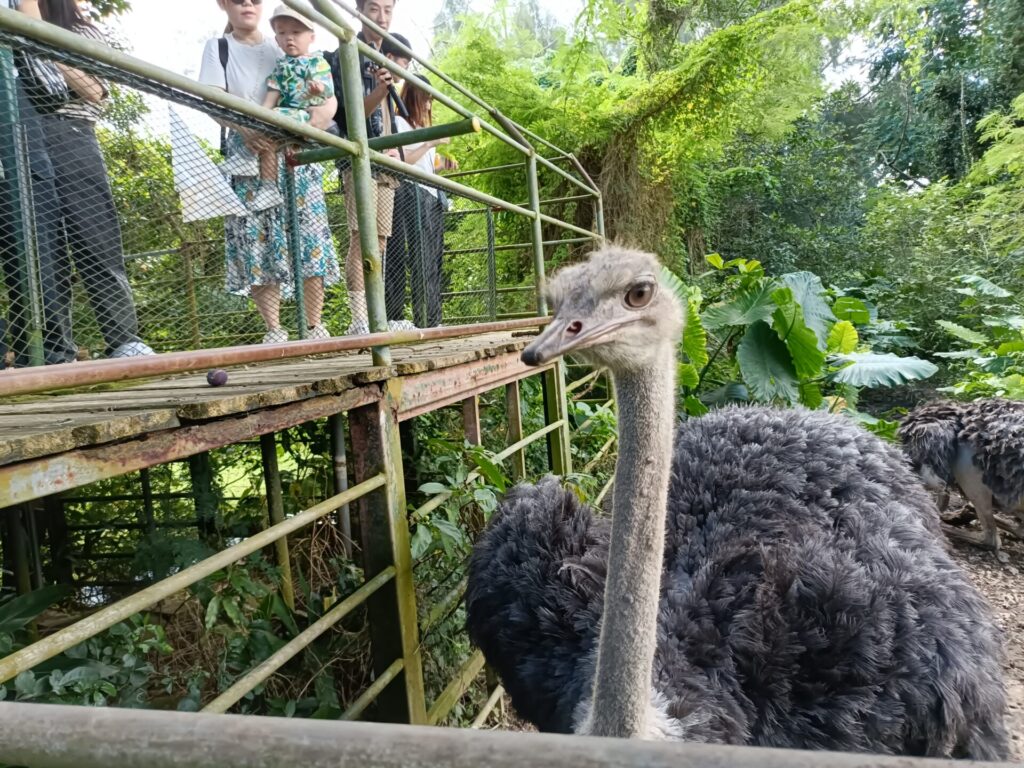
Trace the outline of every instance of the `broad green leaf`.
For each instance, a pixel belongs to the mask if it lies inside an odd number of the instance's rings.
[[[52,605],[65,597],[71,591],[67,586],[51,585],[7,600],[0,604],[0,634],[13,634],[23,628]]]
[[[687,363],[678,365],[678,376],[679,384],[687,389],[692,390],[698,386],[700,381],[699,377],[699,373],[697,369],[694,365]]]
[[[938,320],[937,324],[951,335],[959,339],[967,342],[973,345],[986,345],[989,339],[983,334],[952,322],[943,320]]]
[[[792,289],[786,287],[773,291],[772,298],[777,307],[773,315],[773,328],[788,349],[797,375],[801,378],[812,378],[820,375],[822,366],[825,360],[825,353],[819,346],[817,336],[805,323],[801,307],[794,302]]]
[[[476,466],[489,484],[499,489],[499,491],[504,492],[508,484],[508,480],[500,467],[487,456],[482,449],[470,451],[470,457]]]
[[[930,362],[914,357],[901,357],[892,354],[853,353],[837,357],[839,362],[848,364],[833,374],[832,379],[838,383],[859,387],[897,386],[912,381],[928,378],[937,372],[938,368]]]
[[[224,600],[222,604],[225,612],[231,621],[238,627],[245,627],[245,619],[238,605],[236,598],[232,597]]]
[[[424,524],[419,524],[416,528],[411,541],[411,554],[413,560],[419,560],[430,548],[433,543],[433,536],[431,531],[428,526]]]
[[[216,623],[221,603],[221,595],[215,595],[208,604],[205,616],[205,626],[207,630],[212,629]]]
[[[836,300],[832,306],[832,310],[837,319],[849,321],[850,323],[863,325],[870,322],[870,313],[864,302],[858,299],[851,297],[841,297]]]
[[[821,390],[818,384],[813,382],[802,382],[799,387],[800,394],[799,399],[800,403],[813,410],[820,408],[824,400]]]
[[[680,278],[671,270],[667,267],[663,265],[660,271],[660,282],[674,293],[683,306],[688,302],[688,292],[687,288]]]
[[[709,412],[708,407],[696,397],[691,395],[686,398],[684,402],[684,407],[688,415],[698,417],[703,415]]]
[[[837,322],[832,328],[829,333],[827,345],[828,351],[832,353],[848,354],[855,350],[859,342],[859,337],[857,332],[851,321],[843,319]]]
[[[987,279],[977,275],[968,274],[959,276],[959,280],[966,285],[973,287],[980,294],[995,298],[1010,298],[1013,294],[1009,291]]]
[[[704,367],[708,363],[707,342],[707,336],[701,320],[699,303],[690,299],[687,303],[687,314],[683,340],[683,348],[689,361],[698,369]]]
[[[825,299],[825,290],[818,276],[810,272],[803,271],[786,274],[781,277],[782,282],[792,290],[793,298],[802,309],[804,321],[817,337],[820,348],[825,349],[828,329],[835,322],[836,318]]]
[[[997,348],[996,353],[999,355],[1011,355],[1009,354],[1024,352],[1024,340],[1018,340],[1014,341],[1008,342],[1002,344]]]
[[[778,286],[767,280],[760,283],[755,287],[741,293],[730,301],[712,306],[705,310],[703,321],[704,327],[711,330],[729,326],[746,326],[762,321],[770,321],[775,308],[771,300],[771,293]]]
[[[420,486],[418,490],[422,493],[430,495],[435,495],[447,491],[448,487],[443,484],[436,482],[428,482]]]
[[[718,270],[724,269],[724,259],[717,253],[712,253],[705,256],[705,260],[713,267]]]
[[[798,399],[798,382],[789,350],[767,323],[760,321],[748,328],[737,350],[737,358],[744,381],[755,399],[765,401],[780,400],[791,403]]]

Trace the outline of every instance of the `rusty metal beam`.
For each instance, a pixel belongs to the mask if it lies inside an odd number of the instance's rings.
[[[250,345],[168,353],[142,357],[86,361],[70,366],[44,366],[33,368],[10,369],[0,373],[0,397],[41,392],[58,389],[139,379],[227,366],[286,359],[390,345],[407,345],[419,342],[462,337],[495,332],[538,328],[550,322],[550,318],[536,317],[475,324],[331,338],[322,340],[296,341],[271,345]]]
[[[40,768],[280,768],[300,765],[304,768],[338,768],[342,766],[378,768],[600,768],[1012,768],[1012,764],[820,752],[584,736],[440,728],[360,722],[344,723],[318,720],[186,713],[148,710],[5,703],[0,703],[0,761]]]
[[[79,449],[52,456],[0,467],[0,509],[113,477],[251,439],[260,435],[293,427],[305,422],[376,402],[381,396],[380,385],[365,385],[336,395],[325,396],[247,414],[239,418],[227,418],[203,424],[152,433],[148,436],[119,443]]]
[[[404,377],[400,380],[399,409],[399,419],[403,421],[442,407],[463,401],[468,397],[480,394],[489,390],[551,369],[555,363],[540,367],[530,367],[521,362],[519,352],[512,352],[456,366]]]

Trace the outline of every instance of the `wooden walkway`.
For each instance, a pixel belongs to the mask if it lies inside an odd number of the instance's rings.
[[[392,348],[393,363],[389,368],[374,367],[369,352],[317,356],[228,368],[229,382],[221,387],[208,386],[204,372],[148,380],[129,386],[21,398],[0,405],[0,508],[198,453],[344,411],[381,399],[386,386],[397,407],[399,420],[407,419],[539,372],[520,363],[519,355],[532,333],[501,332]]]

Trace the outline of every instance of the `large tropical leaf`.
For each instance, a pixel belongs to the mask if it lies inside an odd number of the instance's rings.
[[[1008,298],[1013,295],[1011,292],[983,277],[972,274],[967,274],[959,277],[960,281],[974,289],[976,292],[986,296],[997,298]]]
[[[837,383],[860,387],[897,386],[908,382],[927,378],[933,375],[938,369],[934,364],[916,357],[900,357],[894,354],[858,353],[844,354],[836,358],[838,362],[848,363],[831,376]]]
[[[988,338],[983,334],[952,322],[943,320],[940,320],[936,323],[948,333],[953,336],[970,344],[977,346],[984,345],[988,342]]]
[[[792,403],[798,399],[798,381],[789,350],[767,323],[760,321],[748,328],[737,350],[737,358],[744,381],[755,399],[764,401],[781,400]]]
[[[699,369],[704,367],[708,363],[707,342],[707,336],[701,320],[699,302],[691,298],[687,303],[687,314],[683,340],[683,349],[690,362]]]
[[[690,390],[696,389],[700,382],[699,372],[694,365],[687,363],[679,363],[677,377],[680,385]]]
[[[772,298],[777,307],[773,315],[773,328],[789,350],[795,370],[800,378],[805,379],[819,376],[825,359],[825,353],[819,346],[817,337],[805,322],[802,309],[794,300],[792,289],[787,286],[773,292]]]
[[[771,293],[778,286],[770,281],[760,281],[757,286],[742,292],[730,301],[712,306],[705,310],[703,320],[704,327],[711,330],[729,326],[747,326],[761,321],[768,322],[776,308],[771,299]]]
[[[851,297],[844,296],[837,299],[833,305],[832,310],[835,316],[840,320],[846,320],[854,324],[865,324],[869,323],[871,319],[870,312],[866,304],[861,300]]]
[[[839,320],[832,328],[829,333],[827,347],[829,352],[844,354],[852,353],[856,348],[859,342],[859,336],[852,322],[848,320]]]
[[[819,346],[824,349],[829,328],[835,322],[836,318],[825,299],[825,290],[819,277],[811,272],[802,271],[786,274],[781,277],[782,282],[792,290],[794,299],[802,309],[805,322],[818,338]]]
[[[817,383],[811,382],[802,382],[799,387],[800,394],[799,399],[800,403],[813,410],[820,408],[824,400],[820,387]]]
[[[12,634],[22,629],[52,605],[67,596],[70,592],[70,588],[58,585],[51,585],[7,600],[0,604],[0,634]]]

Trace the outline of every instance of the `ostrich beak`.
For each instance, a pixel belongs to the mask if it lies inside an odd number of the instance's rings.
[[[535,366],[542,365],[575,349],[584,348],[593,344],[612,331],[635,320],[631,317],[619,318],[588,326],[583,321],[564,318],[556,316],[552,321],[533,342],[522,351],[521,359],[526,365]]]

